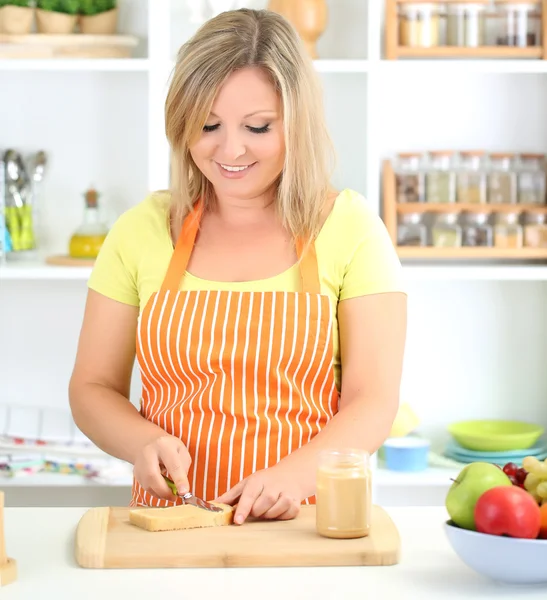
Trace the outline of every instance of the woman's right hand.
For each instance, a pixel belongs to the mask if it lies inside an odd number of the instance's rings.
[[[161,499],[173,501],[175,497],[162,475],[162,466],[175,485],[178,493],[185,493],[189,491],[189,484],[187,474],[192,461],[187,449],[180,439],[169,434],[165,434],[155,439],[142,447],[134,463],[134,476],[144,490]]]

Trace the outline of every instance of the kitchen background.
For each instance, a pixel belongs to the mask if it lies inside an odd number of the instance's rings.
[[[6,222],[19,197],[10,186],[10,173],[21,173],[17,154],[5,155],[10,149],[22,156],[30,178],[37,176],[35,224],[37,252],[10,252],[0,267],[0,436],[1,489],[6,490],[6,505],[96,505],[128,502],[131,469],[97,451],[75,427],[69,415],[67,392],[83,312],[90,265],[58,266],[69,255],[71,238],[83,225],[86,191],[97,190],[100,215],[106,229],[120,213],[143,199],[149,190],[166,188],[169,181],[169,153],[163,131],[163,104],[175,52],[196,27],[200,17],[233,6],[267,7],[268,1],[120,0],[112,44],[99,37],[94,57],[66,57],[53,41],[21,58],[32,46],[6,43],[11,39],[0,32],[0,151],[12,168],[6,168]],[[376,501],[384,505],[441,503],[465,456],[454,456],[454,441],[447,428],[454,422],[470,419],[512,419],[547,426],[547,318],[547,267],[541,260],[544,250],[498,252],[483,248],[439,248],[428,255],[415,248],[401,248],[409,295],[409,329],[401,395],[402,413],[393,436],[410,434],[431,443],[427,467],[411,473],[386,468],[383,449],[374,472]],[[316,65],[323,83],[328,121],[339,157],[334,185],[359,190],[389,222],[383,206],[395,183],[386,173],[386,160],[399,172],[398,153],[437,150],[530,153],[547,153],[547,65],[540,47],[526,47],[521,57],[461,56],[409,56],[386,60],[386,14],[392,19],[393,0],[327,0],[328,17],[317,43]],[[131,400],[138,403],[140,380],[135,367]],[[119,53],[119,58],[104,58],[105,51]],[[0,29],[7,24],[0,11]],[[437,12],[425,23],[436,23]]]

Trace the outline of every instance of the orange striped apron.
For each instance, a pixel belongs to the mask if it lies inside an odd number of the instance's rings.
[[[274,465],[290,453],[308,442],[325,426],[338,410],[339,395],[335,383],[333,360],[332,320],[328,295],[321,295],[316,254],[312,243],[304,253],[302,242],[297,244],[302,287],[302,292],[254,292],[179,290],[195,242],[201,216],[200,203],[185,220],[160,290],[152,295],[139,317],[136,348],[142,383],[141,414],[170,434],[181,438],[193,460],[188,475],[192,493],[206,499],[214,499],[254,472]],[[158,499],[145,490],[133,479],[131,505],[171,506],[181,502]],[[315,503],[314,495],[302,502]]]

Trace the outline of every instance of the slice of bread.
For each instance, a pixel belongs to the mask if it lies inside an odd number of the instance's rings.
[[[161,508],[153,508],[155,507],[132,509],[129,512],[129,521],[136,526],[149,531],[162,531],[179,530],[229,525],[233,523],[234,507],[229,505],[212,503],[216,506],[223,508],[223,512],[214,512],[199,508],[192,505],[181,505],[173,507]]]

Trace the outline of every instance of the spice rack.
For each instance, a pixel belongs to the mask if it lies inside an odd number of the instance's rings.
[[[385,59],[392,60],[403,58],[454,58],[547,59],[547,0],[447,0],[435,2],[430,0],[386,0],[385,11]]]
[[[475,195],[481,184],[476,182],[469,186],[463,194],[457,170],[450,171],[451,182],[446,189],[451,196],[451,201],[435,202],[425,197],[424,189],[433,189],[425,184],[429,173],[417,171],[405,174],[395,167],[392,160],[383,160],[383,219],[392,241],[400,258],[435,259],[485,260],[489,259],[547,261],[547,204],[536,197],[536,202],[500,202],[478,201]],[[431,153],[442,157],[452,153],[447,151]],[[398,155],[405,157],[420,156],[419,152]],[[406,192],[412,194],[405,200],[401,200],[401,194]],[[483,178],[500,176],[483,172]],[[545,186],[540,193],[545,199]],[[459,174],[465,176],[466,172],[462,170]],[[501,186],[496,193],[503,191]],[[518,176],[515,171],[511,176]],[[408,186],[401,191],[401,186]],[[470,177],[477,176],[471,172]]]

